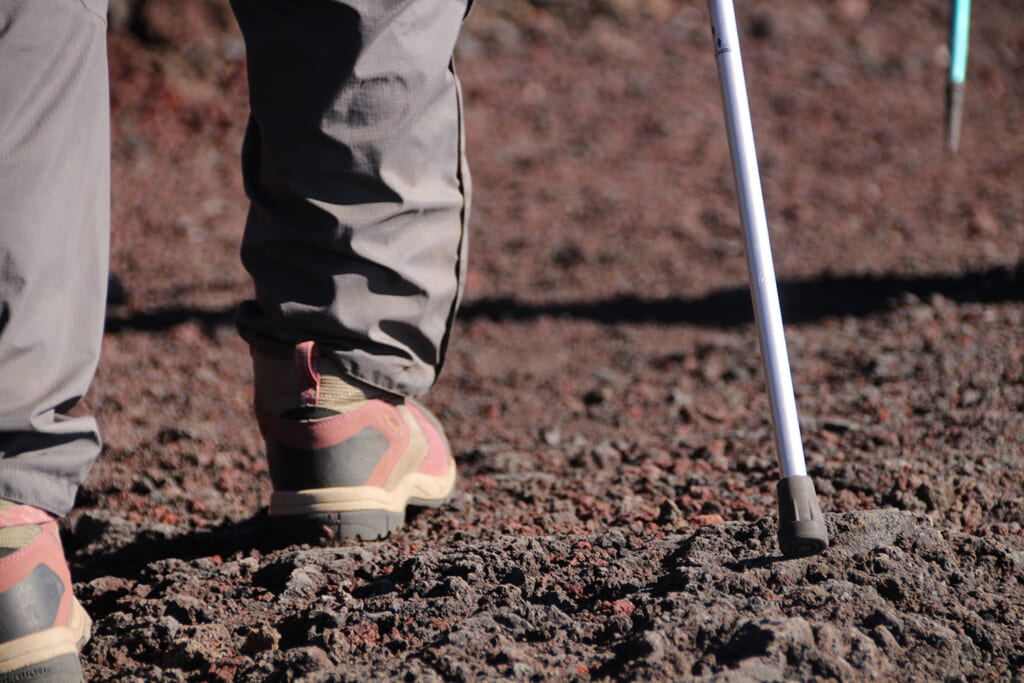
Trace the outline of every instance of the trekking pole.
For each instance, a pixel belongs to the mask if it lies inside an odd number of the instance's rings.
[[[734,10],[732,0],[708,0],[730,150],[745,242],[751,291],[765,374],[781,478],[777,486],[779,513],[778,541],[780,549],[786,556],[803,556],[818,553],[828,546],[827,530],[818,503],[812,480],[807,476],[772,258],[764,204],[758,168]]]
[[[963,114],[965,91],[965,82],[969,37],[970,11],[970,0],[953,0],[949,36],[950,62],[946,93],[946,147],[950,155],[955,154],[958,148]]]

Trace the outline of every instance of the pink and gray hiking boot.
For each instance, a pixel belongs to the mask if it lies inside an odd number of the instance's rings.
[[[455,488],[456,466],[443,428],[434,416],[416,401],[385,392],[344,377],[329,359],[321,358],[314,342],[297,345],[293,360],[271,358],[254,351],[255,413],[265,441],[273,489],[268,511],[281,538],[301,541],[310,535],[327,536],[338,540],[383,538],[404,524],[406,506],[439,507],[449,500]]]
[[[46,512],[33,507],[0,500],[0,683],[29,682],[64,683],[84,680],[78,653],[89,637],[91,620],[73,594],[70,576],[59,536],[57,522]]]

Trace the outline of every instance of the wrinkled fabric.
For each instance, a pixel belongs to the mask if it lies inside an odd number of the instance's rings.
[[[0,497],[26,503],[60,514],[66,513],[101,446],[95,421],[87,417],[69,417],[68,412],[86,392],[98,362],[104,317],[109,241],[109,100],[107,88],[105,0],[0,0]]]
[[[245,187],[251,202],[242,248],[242,261],[254,279],[256,297],[241,306],[237,319],[240,332],[254,348],[272,355],[289,356],[295,345],[312,340],[349,375],[370,385],[408,396],[422,395],[434,382],[441,367],[461,291],[465,262],[470,186],[463,150],[462,113],[451,53],[468,6],[466,0],[232,0],[245,39],[249,71],[251,115],[243,149]]]

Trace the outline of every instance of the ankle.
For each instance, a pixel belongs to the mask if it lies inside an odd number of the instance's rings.
[[[254,349],[252,353],[254,374],[255,401],[261,410],[280,416],[317,417],[350,412],[375,399],[390,398],[390,394],[345,375],[332,357],[321,354],[315,342],[305,342],[296,346],[293,356],[289,358],[270,356]]]

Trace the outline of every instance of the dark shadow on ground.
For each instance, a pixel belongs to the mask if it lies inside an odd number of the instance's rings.
[[[254,550],[263,555],[285,548],[363,546],[376,541],[339,541],[323,534],[322,530],[311,527],[304,529],[298,528],[286,538],[276,535],[265,507],[252,517],[239,521],[227,521],[215,527],[187,532],[177,535],[165,526],[139,529],[128,542],[114,549],[105,548],[97,550],[86,545],[103,533],[102,522],[80,520],[76,528],[62,527],[61,537],[75,581],[86,581],[105,576],[135,578],[148,564],[172,558],[186,562],[215,555],[226,559],[238,553],[246,554]],[[406,522],[411,523],[426,509],[411,506],[407,511]],[[392,533],[392,539],[401,532]]]
[[[156,561],[173,558],[185,561],[216,555],[228,557],[238,552],[246,553],[254,549],[264,553],[280,548],[281,544],[275,542],[269,517],[262,511],[255,516],[240,522],[227,522],[217,527],[171,536],[156,529],[141,529],[130,542],[116,549],[91,552],[83,547],[77,531],[62,528],[62,538],[76,581],[88,581],[101,576],[136,577],[144,567]]]
[[[911,277],[894,276],[835,277],[827,275],[807,280],[779,282],[779,289],[784,321],[789,324],[807,323],[829,317],[864,316],[890,309],[908,294],[925,301],[938,295],[958,303],[995,303],[1024,300],[1024,263],[1012,268],[1001,267],[958,274]],[[751,323],[754,317],[748,288],[733,288],[695,298],[677,297],[658,299],[624,296],[608,300],[555,303],[526,303],[511,297],[480,299],[465,302],[457,317],[467,321],[481,319],[525,321],[543,317],[586,319],[604,323],[647,323],[680,324],[710,327],[731,327]],[[186,307],[174,307],[150,311],[123,313],[113,309],[107,313],[105,330],[108,335],[127,331],[161,331],[191,321],[211,336],[218,327],[232,326],[235,306],[226,308],[206,310]]]
[[[808,280],[780,282],[779,289],[784,321],[790,324],[811,322],[829,317],[864,316],[890,309],[909,294],[926,301],[936,295],[961,303],[993,303],[1024,300],[1024,263],[1014,268],[997,268],[960,274],[913,277],[893,276],[835,277],[827,275]],[[718,291],[699,298],[646,299],[633,296],[601,301],[554,303],[524,303],[512,298],[481,299],[465,303],[460,310],[459,319],[527,320],[543,317],[588,319],[603,323],[662,323],[717,327],[730,327],[753,322],[751,297],[747,288]]]
[[[207,336],[213,336],[217,328],[234,327],[234,316],[237,306],[233,305],[226,308],[216,309],[203,309],[191,307],[173,307],[148,311],[123,312],[108,310],[105,322],[104,334],[117,334],[128,331],[154,332],[167,330],[183,323],[190,322],[197,324]]]

